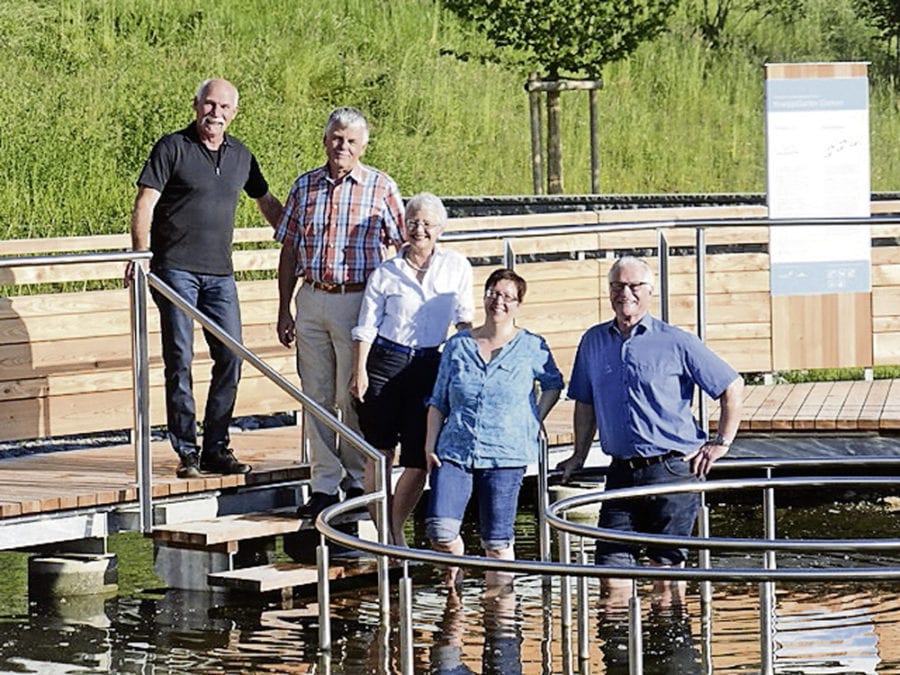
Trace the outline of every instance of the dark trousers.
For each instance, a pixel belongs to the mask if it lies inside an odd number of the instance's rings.
[[[163,358],[164,362],[168,436],[176,452],[181,456],[198,450],[195,403],[193,394],[191,369],[193,353],[194,323],[190,317],[157,292],[150,289],[160,313]],[[205,314],[237,340],[241,341],[241,319],[236,285],[233,275],[207,275],[178,270],[153,270],[159,277],[189,303]],[[228,428],[232,417],[240,375],[241,359],[204,329],[204,335],[208,344],[213,365],[203,424],[203,451],[225,448],[229,442]]]

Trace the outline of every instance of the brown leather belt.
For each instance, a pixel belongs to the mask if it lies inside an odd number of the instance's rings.
[[[306,279],[305,283],[311,285],[314,289],[333,294],[341,294],[361,292],[365,289],[365,283],[355,283],[339,284],[328,282],[322,282]]]

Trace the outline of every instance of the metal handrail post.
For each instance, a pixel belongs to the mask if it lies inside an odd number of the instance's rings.
[[[378,460],[374,462],[374,468],[375,490],[381,492],[384,497],[376,502],[378,516],[376,526],[378,530],[379,542],[384,545],[389,544],[389,517],[387,497],[388,493],[387,482],[389,478],[387,474],[386,460],[384,456],[380,456]],[[387,555],[378,555],[376,559],[378,582],[379,603],[383,625],[389,625],[390,617],[390,593],[389,560]]]
[[[706,255],[705,228],[699,225],[696,230],[696,272],[697,334],[701,341],[706,341],[706,309],[705,300],[706,296],[705,289]],[[707,432],[709,422],[707,402],[701,391],[699,397],[699,415],[701,428]]]
[[[504,266],[510,270],[514,270],[516,261],[515,257],[515,253],[510,239],[506,238],[503,239],[504,249]]]
[[[643,649],[641,603],[637,588],[637,581],[632,579],[632,593],[628,603],[629,627],[628,652],[629,652],[629,671],[630,675],[641,675],[643,672]]]
[[[775,669],[775,652],[774,648],[775,634],[775,584],[771,580],[760,583],[760,636],[761,658],[761,672],[767,675],[773,673]],[[763,507],[764,529],[765,538],[774,541],[776,536],[775,507],[774,487],[765,487],[764,492]],[[776,569],[777,563],[774,550],[769,549],[764,552],[764,569]],[[772,480],[772,468],[766,468],[767,479]]]
[[[548,583],[543,584],[541,589],[543,610],[542,613],[542,625],[541,656],[542,672],[547,673],[553,672],[553,655],[554,633],[553,627],[554,621],[554,596],[552,583],[552,580]]]
[[[564,635],[570,633],[572,624],[572,600],[571,596],[572,588],[572,580],[570,576],[564,575],[561,579],[561,588],[560,592],[561,600],[560,620]],[[571,563],[571,534],[565,531],[561,531],[559,538],[559,562],[567,564]]]
[[[401,672],[405,675],[412,675],[414,671],[413,646],[412,615],[412,581],[409,575],[408,561],[404,560],[403,565],[403,575],[399,583],[400,634]],[[384,626],[390,626],[388,621]]]
[[[149,534],[153,527],[152,500],[152,460],[150,448],[149,379],[149,363],[147,307],[148,284],[145,270],[140,261],[134,261],[133,266],[134,274],[129,287],[132,348],[133,400],[134,428],[132,439],[134,444],[136,481],[138,487],[139,507],[139,528],[142,533]]]
[[[670,314],[669,295],[669,248],[665,233],[662,229],[657,229],[658,247],[659,273],[659,289],[660,317],[662,321],[668,322]]]
[[[712,582],[707,579],[702,579],[699,584],[701,609],[702,658],[704,663],[709,664],[706,672],[711,673],[712,669],[711,641],[712,627]],[[710,521],[710,510],[708,504],[701,502],[698,521],[698,537],[703,538],[709,538],[711,534]],[[700,569],[711,569],[711,550],[701,548],[698,552],[698,565]]]
[[[590,661],[590,636],[588,579],[584,576],[579,576],[577,582],[578,622],[579,626],[578,637],[578,646],[579,662],[583,664]],[[587,565],[587,555],[583,539],[580,543],[578,555],[580,565]]]
[[[539,554],[541,562],[547,562],[551,560],[551,541],[550,526],[546,516],[546,511],[548,504],[549,481],[548,480],[549,446],[546,433],[542,424],[540,432],[538,462],[538,513],[539,535]]]
[[[701,538],[709,538],[711,533],[710,522],[710,509],[707,503],[702,503],[699,509],[698,528],[698,536]],[[701,602],[707,603],[711,603],[712,597],[712,583],[708,580],[704,580],[700,582],[700,590]],[[711,551],[708,549],[702,549],[698,551],[698,564],[701,569],[709,569],[711,566]]]
[[[331,650],[330,597],[329,566],[329,557],[327,539],[324,535],[320,535],[320,543],[317,549],[317,569],[318,577],[317,596],[319,607],[319,652],[326,652]]]

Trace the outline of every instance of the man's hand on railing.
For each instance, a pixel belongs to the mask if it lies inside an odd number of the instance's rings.
[[[584,460],[574,455],[567,459],[559,462],[556,467],[556,471],[562,471],[561,483],[568,483],[571,479],[574,473],[583,467]]]
[[[135,265],[139,262],[143,265],[144,272],[146,273],[148,268],[145,261],[130,261],[127,262],[123,278],[125,288],[129,288],[134,279],[135,271]]]

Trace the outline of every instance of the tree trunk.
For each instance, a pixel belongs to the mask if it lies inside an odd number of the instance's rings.
[[[563,194],[562,170],[562,156],[560,122],[560,91],[547,91],[548,156],[547,168],[548,178],[548,194]]]

